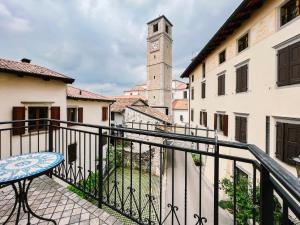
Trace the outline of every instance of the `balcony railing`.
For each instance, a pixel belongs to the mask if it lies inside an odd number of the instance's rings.
[[[259,224],[267,225],[274,224],[297,224],[300,218],[300,181],[257,147],[253,145],[222,141],[216,138],[184,135],[159,131],[111,127],[51,120],[42,120],[46,125],[43,130],[37,130],[29,129],[29,121],[12,121],[0,123],[0,158],[32,152],[45,151],[61,152],[65,158],[64,163],[53,171],[52,175],[72,186],[72,190],[100,207],[107,207],[133,222],[140,224]],[[23,132],[15,136],[17,128]],[[198,158],[198,167],[194,163],[194,158]]]

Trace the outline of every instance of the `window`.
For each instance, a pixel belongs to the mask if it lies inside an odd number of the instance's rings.
[[[206,127],[207,127],[207,112],[203,111],[200,111],[200,125],[202,125]]]
[[[194,75],[192,75],[191,78],[191,82],[194,82]]]
[[[218,76],[218,96],[225,95],[225,74],[221,74],[223,75]]]
[[[191,121],[194,121],[194,111],[195,110],[191,109]]]
[[[221,64],[226,61],[226,50],[224,50],[220,53],[219,54],[219,64]]]
[[[165,114],[168,115],[169,115],[169,109],[167,107],[165,110]]]
[[[115,116],[114,112],[111,112],[111,120],[114,121],[115,120]]]
[[[291,0],[289,1],[281,7],[280,12],[280,25],[282,26],[289,22],[300,15],[300,0]]]
[[[235,140],[243,143],[247,143],[247,117],[241,116],[236,116],[235,119]]]
[[[183,119],[183,115],[180,115],[180,121],[183,122],[184,118]]]
[[[73,122],[77,122],[82,123],[83,121],[83,108],[79,107],[78,108],[74,107],[70,107],[68,108],[67,109],[67,121]],[[70,126],[73,124],[68,124],[68,126]]]
[[[166,24],[165,29],[166,33],[169,33],[169,26],[167,25]]]
[[[206,67],[205,62],[203,62],[202,67],[202,77],[205,78],[206,74]]]
[[[238,40],[238,52],[240,52],[248,48],[248,33],[247,33]]]
[[[236,91],[237,93],[246,92],[248,89],[248,65],[245,65],[238,68],[237,67],[236,74]]]
[[[29,120],[38,119],[47,119],[48,117],[48,107],[28,107],[28,118]],[[30,121],[28,122],[29,130],[30,131],[45,129],[46,129],[47,121],[39,120],[35,121]]]
[[[280,160],[286,163],[293,165],[294,163],[291,159],[291,158],[296,157],[300,155],[300,124],[296,124],[284,123],[277,122],[276,125],[276,157]]]
[[[194,88],[192,88],[191,91],[191,100],[194,100]]]
[[[187,99],[187,91],[184,91],[183,94],[183,98],[186,99]]]
[[[102,121],[107,121],[108,119],[108,107],[102,107]]]
[[[157,23],[153,25],[153,32],[157,32],[158,30],[158,23]]]
[[[220,132],[223,132],[224,136],[228,136],[228,115],[216,113],[214,115],[214,129]]]
[[[67,111],[67,120],[71,122],[77,122],[77,108],[68,108]]]
[[[154,81],[155,80],[155,76],[153,76]]]
[[[206,96],[206,83],[204,82],[202,82],[202,86],[201,84],[202,87],[201,96],[203,100]]]
[[[277,85],[279,86],[283,86],[295,84],[299,84],[300,82],[300,42],[291,45],[278,51],[278,74]]]

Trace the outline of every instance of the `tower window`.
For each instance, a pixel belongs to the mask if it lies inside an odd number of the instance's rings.
[[[157,23],[153,25],[153,32],[157,32],[158,30],[158,23]]]
[[[167,24],[165,27],[166,34],[167,33],[169,33],[169,28]]]
[[[154,78],[155,80],[155,75]]]

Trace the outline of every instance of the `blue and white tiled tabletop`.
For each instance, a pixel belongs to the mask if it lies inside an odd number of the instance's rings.
[[[11,157],[4,160],[0,160],[0,184],[8,183],[27,178],[40,174],[58,166],[63,160],[63,155],[59,153],[49,152],[41,152],[39,153],[33,153],[16,156]]]

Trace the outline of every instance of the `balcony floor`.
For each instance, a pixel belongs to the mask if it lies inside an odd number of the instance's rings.
[[[59,225],[70,224],[74,224],[86,225],[90,224],[95,225],[100,224],[117,225],[122,224],[114,217],[87,201],[80,198],[75,194],[53,180],[46,176],[42,176],[42,177],[34,179],[29,190],[28,196],[29,196],[28,200],[32,210],[38,215],[48,218],[54,219]],[[11,186],[0,189],[0,225],[6,220],[12,209],[15,199],[15,194]],[[37,218],[31,217],[31,224],[38,224],[42,225],[47,224],[52,225],[53,223],[45,221],[41,221]],[[20,225],[27,225],[27,216],[22,211]],[[6,225],[10,225],[15,224],[16,215],[14,215]]]

